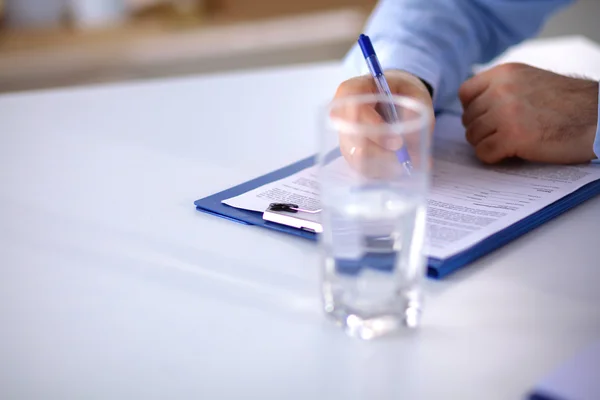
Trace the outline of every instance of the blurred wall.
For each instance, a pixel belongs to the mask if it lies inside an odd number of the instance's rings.
[[[600,0],[577,0],[575,4],[555,16],[547,23],[540,36],[544,37],[548,37],[577,34],[584,35],[600,44]]]
[[[136,8],[150,4],[162,4],[175,1],[179,4],[196,3],[202,5],[201,17],[192,19],[176,17],[162,9],[149,13],[136,14],[129,23],[119,29],[89,33],[72,29],[38,34],[23,34],[0,30],[0,92],[94,83],[152,78],[179,75],[220,72],[243,69],[341,59],[355,39],[376,0],[125,0]],[[584,35],[600,44],[600,0],[577,0],[574,4],[549,20],[539,36],[548,37],[568,35]],[[45,3],[50,0],[27,0]],[[23,4],[24,0],[12,0]]]

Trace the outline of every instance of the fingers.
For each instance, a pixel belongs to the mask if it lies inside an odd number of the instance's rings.
[[[482,162],[490,164],[497,163],[510,156],[508,145],[497,132],[498,123],[493,108],[493,97],[489,90],[490,84],[487,74],[483,73],[468,80],[459,88],[459,95],[464,111],[462,118],[463,125],[466,129],[466,139],[475,149],[476,155]]]
[[[342,104],[332,108],[330,114],[331,117],[341,123],[348,124],[375,125],[384,123],[382,116],[378,113],[373,104],[360,104],[349,102],[346,104]]]
[[[364,131],[363,135],[367,137],[375,144],[388,150],[395,151],[403,147],[403,139],[402,135],[394,134],[391,130],[387,131],[383,128],[380,132],[376,132],[377,126],[387,124],[382,116],[382,112],[378,111],[379,107],[375,103],[371,104],[358,104],[351,102],[347,104],[333,108],[330,114],[334,121],[339,123],[340,136],[351,136],[351,133],[344,134],[344,128],[349,125],[364,126]],[[382,104],[383,108],[389,104]]]
[[[381,178],[387,176],[392,176],[396,173],[395,169],[398,164],[395,151],[388,150],[378,145],[368,138],[363,136],[348,134],[340,134],[340,151],[349,164],[358,172],[366,176],[377,178]]]
[[[475,148],[476,155],[483,163],[492,164],[498,163],[503,160],[514,156],[514,153],[510,149],[510,144],[505,141],[503,137],[497,134],[492,134],[481,141]]]
[[[486,91],[490,84],[490,81],[486,73],[481,73],[467,80],[463,83],[459,89],[459,96],[464,109],[468,108],[472,102]]]
[[[339,85],[334,96],[336,99],[341,97],[373,93],[373,94],[377,93],[377,88],[375,83],[372,77],[366,75],[353,78],[345,81]]]
[[[496,126],[493,120],[493,114],[490,112],[481,116],[474,121],[469,125],[466,126],[466,139],[472,146],[476,146],[483,140],[489,136],[496,132]]]
[[[340,149],[342,154],[350,161],[354,164],[360,163],[365,157],[382,156],[387,158],[388,153],[393,153],[377,145],[368,139],[354,135],[350,135],[340,134]]]
[[[348,153],[352,147],[355,160],[359,154],[385,154],[385,150],[394,151],[400,149],[403,145],[402,136],[383,131],[379,133],[374,132],[372,128],[386,123],[383,117],[388,110],[382,109],[390,104],[360,103],[352,101],[343,102],[344,97],[367,93],[371,91],[376,92],[376,88],[372,78],[368,77],[358,77],[345,82],[339,87],[336,96],[336,100],[341,100],[331,111],[330,116],[338,121],[341,125],[338,129],[340,136],[340,142]],[[354,137],[351,133],[344,134],[343,130],[345,125],[361,125],[365,128],[363,133]],[[366,137],[371,140],[361,140]],[[372,148],[370,147],[380,147],[383,149]]]
[[[508,140],[506,136],[498,132],[498,116],[492,109],[470,123],[466,128],[466,140],[475,148],[476,156],[485,163],[491,164],[499,162],[514,155],[512,149],[514,143]]]
[[[471,124],[477,119],[486,113],[491,107],[494,103],[493,97],[489,90],[481,93],[478,97],[474,99],[467,105],[463,105],[464,112],[463,113],[462,120],[463,126],[467,127]]]

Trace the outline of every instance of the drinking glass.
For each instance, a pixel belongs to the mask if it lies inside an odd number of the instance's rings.
[[[412,98],[369,94],[336,99],[325,108],[319,138],[319,154],[317,160],[317,172],[320,193],[322,233],[319,237],[322,300],[324,311],[350,335],[364,339],[368,339],[418,326],[422,312],[422,294],[420,288],[426,267],[426,258],[423,253],[425,236],[426,200],[429,185],[431,164],[430,143],[431,111],[423,104]]]

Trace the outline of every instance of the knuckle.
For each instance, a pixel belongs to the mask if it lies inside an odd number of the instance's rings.
[[[467,112],[463,113],[461,119],[462,125],[466,128],[468,128],[470,118],[469,117],[467,113],[465,113]]]
[[[496,98],[506,98],[513,95],[516,91],[517,89],[516,85],[510,82],[502,82],[495,86],[493,90],[493,93]]]
[[[485,124],[482,120],[481,118],[472,123],[470,126],[470,130],[472,131],[474,135],[477,135],[485,130]]]
[[[351,80],[347,80],[343,82],[339,85],[335,94],[335,97],[343,96],[345,95],[352,90],[355,85],[355,84],[352,79]]]
[[[470,128],[466,130],[465,136],[468,143],[472,145],[475,145],[474,137],[474,133],[473,129]]]
[[[468,97],[468,96],[470,92],[470,82],[469,80],[465,82],[459,87],[459,89],[458,94],[460,99],[464,99],[464,98]]]
[[[511,101],[507,106],[507,111],[510,117],[511,116],[516,116],[522,114],[524,107],[522,103],[517,101]]]
[[[514,121],[516,117],[522,115],[524,111],[524,105],[518,101],[509,101],[499,110],[500,114],[499,116],[501,121],[503,120],[508,122],[510,121]]]
[[[522,146],[524,142],[525,142],[531,137],[525,129],[519,124],[515,123],[509,125],[505,135],[510,141],[510,143],[514,143],[518,147]]]
[[[480,144],[476,149],[476,156],[482,161],[489,164],[494,162],[494,160],[493,149],[487,144]]]
[[[525,65],[525,64],[517,62],[510,62],[499,65],[498,67],[496,67],[500,73],[511,75],[521,70],[522,70]]]
[[[506,149],[503,140],[497,137],[496,136],[495,140],[486,140],[480,143],[476,148],[476,154],[479,159],[484,162],[490,164],[496,163],[503,159],[506,155]]]
[[[338,87],[336,92],[335,97],[338,97],[371,92],[371,90],[373,85],[370,80],[366,79],[362,77],[355,77],[342,82]]]

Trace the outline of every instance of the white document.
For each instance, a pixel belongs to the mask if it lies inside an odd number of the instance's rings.
[[[441,259],[447,258],[474,245],[478,242],[530,215],[590,182],[600,179],[600,165],[567,166],[539,165],[524,162],[508,166],[484,166],[476,159],[473,149],[464,139],[464,129],[459,118],[455,116],[444,116],[437,120],[433,146],[434,162],[431,187],[427,208],[427,233],[426,252],[428,256]],[[315,167],[311,167],[283,179],[268,184],[222,202],[233,207],[262,212],[273,202],[293,203],[304,209],[313,210],[319,209],[319,195]]]
[[[299,208],[311,211],[320,209],[318,186],[315,167],[310,167],[280,180],[272,182],[238,196],[233,198],[227,199],[222,201],[223,203],[233,207],[260,212],[264,212],[271,203],[290,203],[298,205]]]

